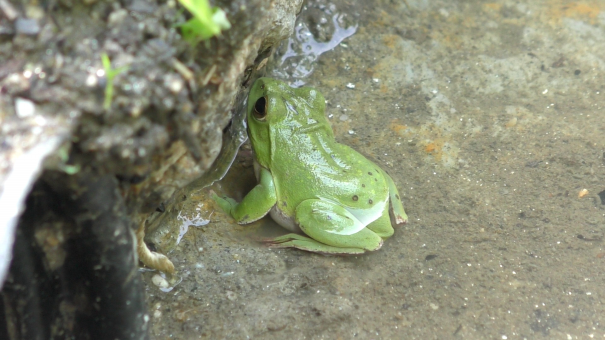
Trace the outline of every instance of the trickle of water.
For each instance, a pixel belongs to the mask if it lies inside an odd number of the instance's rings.
[[[320,55],[335,48],[345,39],[353,35],[357,30],[357,24],[346,28],[343,25],[342,20],[344,16],[335,12],[332,16],[332,21],[334,29],[331,39],[325,42],[319,41],[311,32],[306,22],[299,22],[295,28],[295,32],[286,43],[286,51],[281,55],[279,64],[273,70],[274,76],[290,82],[290,86],[295,87],[299,87],[305,84],[304,78],[308,77],[314,70],[315,64]],[[328,24],[326,20],[322,24]]]
[[[190,218],[184,215],[183,216],[180,211],[176,218],[182,221],[176,243],[178,245],[183,237],[186,233],[191,225],[198,227],[206,225],[211,221],[209,219],[205,219],[201,217],[199,212],[197,215]]]

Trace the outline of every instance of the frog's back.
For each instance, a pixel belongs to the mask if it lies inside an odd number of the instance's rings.
[[[294,216],[296,207],[304,200],[317,198],[332,201],[344,207],[355,216],[361,216],[364,221],[380,215],[388,199],[388,186],[381,170],[372,162],[348,146],[336,142],[330,125],[325,115],[325,99],[316,89],[306,87],[294,89],[281,82],[263,80],[266,100],[261,100],[260,111],[265,107],[273,110],[267,115],[268,133],[264,140],[270,147],[261,152],[269,155],[265,166],[271,171],[277,194],[277,207],[284,212],[286,216]]]
[[[279,139],[275,141],[278,146],[271,171],[275,182],[278,199],[278,205],[281,209],[290,210],[292,214],[296,206],[305,199],[319,198],[336,202],[345,207],[355,215],[357,211],[364,211],[363,215],[368,216],[367,212],[377,210],[377,214],[369,214],[371,216],[380,214],[388,199],[388,187],[382,172],[378,166],[350,147],[336,142],[328,134],[316,133],[293,134],[287,135],[281,134]]]

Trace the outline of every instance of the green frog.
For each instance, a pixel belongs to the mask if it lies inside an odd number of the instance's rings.
[[[268,78],[260,78],[253,85],[249,94],[247,111],[248,133],[255,155],[255,172],[258,183],[239,203],[230,198],[213,196],[218,205],[240,224],[252,223],[268,214],[279,224],[293,233],[267,240],[272,245],[283,248],[290,247],[312,252],[328,254],[359,254],[380,249],[384,240],[394,234],[393,226],[406,223],[407,217],[397,189],[391,177],[377,165],[350,147],[336,142],[330,125],[324,114],[325,100],[321,93],[312,87],[292,88],[283,82]]]

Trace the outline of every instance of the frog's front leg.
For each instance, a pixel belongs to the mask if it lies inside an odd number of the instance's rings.
[[[296,209],[296,222],[300,228],[309,237],[296,234],[288,234],[268,241],[282,248],[291,247],[312,252],[328,254],[361,254],[367,251],[373,251],[379,249],[383,242],[382,238],[364,226],[359,220],[343,207],[334,203],[318,199],[309,199],[300,203]]]
[[[265,216],[276,203],[277,199],[275,187],[271,172],[265,168],[261,168],[259,177],[259,182],[243,199],[240,203],[230,198],[226,197],[222,198],[214,193],[213,198],[223,210],[235,219],[238,224],[245,224],[253,222]]]

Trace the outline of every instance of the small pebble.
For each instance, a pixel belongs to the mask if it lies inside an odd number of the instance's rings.
[[[517,118],[515,117],[511,118],[505,125],[507,128],[511,128],[515,126],[516,126],[517,122]]]
[[[94,74],[89,74],[86,79],[85,82],[86,86],[90,87],[94,87],[97,86],[98,82],[98,77]],[[103,74],[104,76],[104,73]]]
[[[237,294],[235,292],[231,291],[227,291],[226,294],[226,296],[229,300],[234,301],[237,299]]]
[[[160,275],[159,274],[155,274],[152,278],[152,283],[159,287],[160,288],[168,288],[169,286],[169,284],[167,280]]]
[[[122,23],[128,16],[128,11],[125,9],[121,9],[111,12],[108,18],[108,24],[111,26],[116,26]]]
[[[164,81],[165,84],[172,93],[175,94],[179,93],[184,87],[184,83],[183,83],[182,79],[179,78],[175,76],[166,76],[166,78]]]
[[[27,35],[37,35],[40,31],[40,25],[39,25],[37,20],[35,19],[23,18],[18,18],[15,22],[15,29],[17,33]]]
[[[19,118],[25,118],[33,116],[35,112],[35,105],[32,101],[18,97],[18,98],[15,99],[15,109],[16,113]]]

